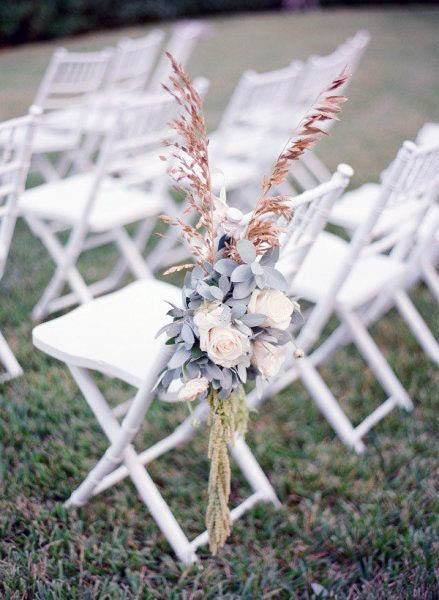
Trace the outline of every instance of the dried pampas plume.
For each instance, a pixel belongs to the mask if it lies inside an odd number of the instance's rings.
[[[334,92],[345,84],[348,78],[346,70],[339,74],[319,96],[309,112],[304,117],[297,128],[296,132],[289,140],[275,162],[271,175],[263,180],[262,185],[263,196],[265,196],[272,187],[281,184],[285,179],[291,166],[292,162],[297,160],[305,151],[313,147],[326,132],[318,126],[319,124],[330,120],[338,120],[337,114],[341,112],[341,106],[348,99],[344,96],[340,95],[334,95]]]
[[[208,152],[208,138],[202,108],[202,100],[186,72],[170,53],[166,53],[171,63],[172,73],[169,86],[162,84],[164,89],[173,96],[182,110],[180,115],[170,123],[171,128],[175,130],[178,135],[177,141],[165,143],[173,149],[169,158],[161,157],[165,160],[172,159],[172,164],[168,172],[177,184],[179,189],[186,197],[187,206],[185,213],[199,213],[198,221],[195,226],[186,225],[182,219],[170,220],[169,218],[166,222],[180,227],[184,237],[193,251],[196,260],[200,263],[206,260],[212,263],[215,252],[214,246],[215,234],[213,215],[211,180]],[[205,228],[206,236],[201,236],[198,232],[199,228]]]
[[[337,114],[341,112],[341,106],[348,98],[333,93],[346,83],[348,75],[345,69],[341,74],[337,76],[319,96],[311,108],[299,124],[294,134],[288,141],[274,164],[271,175],[262,180],[262,195],[259,199],[254,209],[247,228],[247,237],[251,240],[258,250],[275,245],[280,245],[278,240],[281,229],[277,227],[274,220],[269,218],[269,214],[277,218],[282,215],[288,219],[291,215],[286,197],[282,196],[267,197],[268,193],[272,187],[281,185],[285,180],[293,162],[299,159],[302,154],[313,147],[326,132],[318,125],[329,120],[338,120]]]

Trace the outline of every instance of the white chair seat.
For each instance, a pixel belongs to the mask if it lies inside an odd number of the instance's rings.
[[[319,236],[307,256],[302,267],[295,278],[293,292],[303,299],[313,302],[318,302],[327,293],[337,274],[341,264],[349,252],[349,244],[337,236],[324,231]],[[350,309],[358,307],[375,297],[377,293],[403,273],[405,265],[384,255],[370,255],[357,260],[351,272],[337,296],[337,303],[345,308]],[[282,263],[280,267],[282,271]]]
[[[49,219],[72,225],[80,221],[94,181],[94,174],[81,174],[45,184],[29,189],[22,195],[19,206],[22,213],[35,215],[44,219]],[[160,198],[138,189],[129,188],[116,180],[107,177],[100,185],[99,192],[88,220],[90,230],[97,232],[106,231],[115,227],[135,222],[158,213],[164,208]]]
[[[62,151],[75,148],[78,140],[77,133],[73,131],[71,133],[65,130],[63,131],[55,129],[43,125],[36,128],[32,141],[32,152],[37,154],[42,153]],[[18,146],[24,142],[24,135],[22,131],[19,131],[15,137],[15,142]],[[0,135],[0,146],[8,142],[6,135]]]
[[[33,342],[39,349],[52,356],[69,364],[99,371],[111,377],[117,377],[138,388],[147,375],[151,359],[157,355],[163,343],[163,336],[159,339],[154,338],[160,327],[171,320],[166,314],[170,307],[166,300],[176,304],[181,304],[181,289],[162,281],[151,279],[134,282],[123,289],[99,298],[83,305],[63,316],[37,326],[33,331]]]
[[[341,198],[334,206],[330,216],[330,221],[335,224],[352,231],[359,225],[366,220],[379,196],[382,188],[378,183],[367,183],[354,190],[346,193]],[[409,200],[403,202],[399,202],[394,208],[390,207],[385,210],[381,216],[374,230],[374,235],[381,235],[393,229],[396,224],[404,222],[417,212],[418,208],[416,203]]]

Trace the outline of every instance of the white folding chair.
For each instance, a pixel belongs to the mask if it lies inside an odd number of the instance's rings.
[[[19,196],[23,191],[29,166],[32,140],[33,116],[27,116],[0,123],[0,138],[1,142],[0,155],[0,281],[3,275],[17,217]],[[0,382],[20,375],[22,370],[1,332],[0,333],[0,363],[4,366],[5,372],[0,373]]]
[[[362,439],[370,429],[395,407],[412,410],[411,400],[367,330],[380,308],[381,298],[393,298],[410,273],[412,241],[432,202],[431,193],[423,193],[419,200],[417,213],[412,218],[410,225],[398,239],[401,243],[391,255],[380,254],[395,243],[393,232],[381,236],[372,245],[368,245],[372,231],[387,203],[398,202],[409,189],[413,192],[429,189],[437,169],[437,155],[419,149],[412,143],[406,142],[384,177],[382,191],[366,221],[358,228],[350,243],[324,231],[320,234],[300,269],[294,273],[296,263],[293,263],[292,291],[314,305],[297,337],[297,343],[307,354],[303,359],[293,360],[288,364],[284,375],[266,390],[264,398],[281,390],[299,377],[342,441],[360,453],[365,447]],[[342,345],[352,341],[389,397],[359,424],[355,428],[342,410],[329,388],[315,369]],[[333,315],[342,323],[328,338],[315,347],[321,332]],[[287,275],[292,267],[287,253],[283,268]],[[261,401],[253,394],[249,399],[249,404],[257,404]]]
[[[279,121],[290,103],[303,66],[301,62],[295,61],[285,68],[262,73],[258,73],[250,70],[243,73],[227,105],[217,129],[212,136],[213,155],[228,156],[261,161],[261,152],[271,160],[282,150],[282,144],[286,139],[282,129],[282,139],[273,140],[271,134],[277,130]]]
[[[73,376],[109,441],[109,445],[105,453],[85,479],[71,495],[65,506],[82,506],[91,498],[129,476],[143,501],[180,560],[187,565],[197,560],[196,549],[208,542],[207,530],[190,542],[145,467],[151,461],[190,438],[195,430],[191,421],[186,421],[170,435],[138,455],[132,444],[154,397],[153,387],[159,372],[169,359],[169,348],[155,338],[158,328],[168,321],[166,300],[178,304],[182,290],[169,284],[151,279],[133,283],[121,290],[90,302],[61,317],[38,326],[33,331],[33,343],[41,350],[67,364]],[[239,438],[230,449],[232,456],[254,492],[231,511],[231,520],[236,520],[256,503],[262,501],[279,507],[279,501],[270,483],[244,440]],[[112,410],[93,379],[92,371],[125,381],[136,389],[133,400]],[[197,407],[197,413],[206,412],[206,404]],[[120,424],[117,417],[127,413]]]
[[[439,303],[439,276],[436,269],[438,264],[439,256],[439,224],[437,221],[439,213],[439,208],[437,205],[426,218],[428,224],[424,230],[421,230],[421,235],[424,234],[428,235],[429,230],[432,234],[430,248],[426,248],[426,252],[420,257],[420,276],[429,288],[434,299]],[[417,135],[416,142],[424,147],[438,146],[439,142],[439,123],[426,123],[420,130]]]
[[[345,85],[338,93],[345,92],[353,77],[370,39],[369,32],[361,30],[356,35],[345,42],[329,55],[323,56],[311,56],[305,63],[303,68],[290,104],[290,118],[284,121],[289,124],[300,120],[317,98],[320,92],[339,74],[346,68],[350,75]],[[292,180],[299,188],[304,190],[313,188],[320,183],[328,180],[331,175],[330,170],[314,152],[306,152],[291,173]],[[321,124],[326,131],[336,123],[333,119]]]
[[[55,274],[33,312],[33,318],[40,319],[49,313],[77,303],[87,302],[95,295],[113,289],[114,282],[111,277],[87,286],[76,266],[79,256],[85,251],[107,243],[115,243],[124,262],[137,279],[147,277],[150,271],[139,250],[138,245],[127,233],[125,226],[132,223],[148,221],[151,232],[159,213],[174,211],[174,205],[167,191],[168,182],[165,173],[166,165],[157,158],[162,149],[162,141],[170,135],[168,123],[175,114],[176,106],[174,99],[166,95],[155,95],[120,107],[117,111],[113,111],[114,125],[105,136],[96,165],[93,170],[28,189],[21,197],[20,210],[32,231],[46,247],[56,266]],[[138,186],[129,186],[125,180],[125,174],[129,175],[131,165],[136,164],[141,159],[147,167],[143,173],[143,189]],[[67,243],[63,247],[57,235],[61,228],[71,230]],[[60,296],[65,284],[70,286],[72,293]]]
[[[383,313],[385,303],[388,311],[394,304],[428,356],[435,362],[439,362],[439,349],[438,344],[425,322],[410,299],[407,292],[421,279],[428,285],[435,300],[439,301],[439,279],[436,272],[436,268],[439,252],[438,226],[439,222],[439,208],[435,199],[418,228],[416,246],[423,248],[423,252],[418,252],[412,244],[410,248],[412,253],[410,272],[396,297],[399,301],[395,304],[389,301],[388,296],[381,309]],[[367,183],[346,194],[335,204],[330,217],[331,222],[346,229],[351,235],[366,220],[382,190],[382,184]],[[406,189],[398,202],[390,202],[384,209],[371,234],[373,239],[391,233],[394,244],[396,249],[399,235],[406,240],[408,229],[416,218],[419,208],[419,190],[412,186]],[[439,134],[436,139],[430,134],[429,139],[423,138],[422,132],[428,129],[422,128],[418,135],[420,156],[426,156],[432,165],[436,164],[439,147]],[[424,179],[424,188],[426,185],[429,193],[439,195],[438,185],[432,191],[427,186],[434,184],[435,176],[434,168],[431,172],[431,181]],[[381,177],[387,176],[385,170]],[[429,168],[426,163],[425,170]]]
[[[113,54],[112,50],[78,53],[59,48],[54,53],[44,75],[34,100],[34,105],[43,111],[34,138],[32,163],[47,182],[56,179],[65,173],[77,154],[83,132],[94,96],[101,88],[105,81]],[[61,155],[57,166],[53,164],[47,154]]]
[[[175,26],[172,31],[171,36],[166,46],[165,51],[162,53],[150,79],[147,85],[147,91],[152,92],[160,92],[162,84],[167,82],[171,73],[170,63],[166,56],[165,52],[172,54],[179,64],[185,66],[193,52],[199,40],[204,38],[210,34],[211,26],[205,22],[197,21],[183,21]]]

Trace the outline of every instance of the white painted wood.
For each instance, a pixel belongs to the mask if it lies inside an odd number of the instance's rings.
[[[101,90],[107,77],[113,54],[112,49],[95,52],[71,52],[59,47],[54,53],[43,77],[33,103],[43,112],[34,137],[32,163],[47,182],[59,178],[58,167],[62,166],[63,174],[77,158],[80,148],[81,137],[96,93]],[[47,155],[55,153],[61,156],[58,165],[54,165]]]
[[[148,92],[157,92],[161,90],[161,84],[167,82],[171,73],[169,61],[164,53],[169,51],[181,65],[185,66],[200,40],[210,35],[211,29],[210,25],[201,21],[186,21],[177,24],[172,31],[164,52],[160,56],[158,63],[147,85]]]
[[[18,214],[18,202],[24,188],[30,161],[33,131],[38,111],[33,109],[29,115],[0,123],[0,282],[3,276]],[[0,382],[21,375],[22,369],[0,331],[0,363],[4,368],[4,372],[0,372]]]
[[[172,202],[168,192],[168,181],[165,175],[166,163],[161,162],[158,155],[163,152],[162,140],[170,135],[168,124],[175,113],[175,100],[164,95],[146,97],[123,104],[113,111],[114,126],[105,134],[96,165],[91,171],[44,184],[27,190],[21,197],[20,210],[35,235],[39,237],[53,259],[57,267],[54,277],[33,312],[33,318],[39,320],[54,310],[80,302],[88,302],[98,290],[107,291],[114,288],[115,281],[110,278],[89,288],[84,281],[76,266],[77,259],[85,249],[113,241],[116,245],[123,260],[123,274],[128,269],[137,277],[147,277],[150,271],[142,256],[138,243],[127,235],[123,227],[132,223],[147,221],[150,231],[160,214],[167,211]],[[131,185],[130,176],[131,172],[141,160],[151,167],[143,172],[143,179],[135,186]],[[60,223],[71,232],[67,244],[63,247],[57,237],[57,232],[53,226]],[[59,296],[66,281],[73,291],[67,296]]]
[[[193,542],[189,541],[143,465],[176,446],[190,439],[196,430],[192,422],[187,420],[174,433],[137,456],[131,443],[142,423],[154,395],[152,388],[158,373],[169,358],[170,348],[154,338],[157,330],[168,319],[166,299],[178,304],[181,291],[172,285],[151,279],[133,283],[123,290],[92,301],[64,316],[38,326],[33,331],[34,344],[43,351],[67,363],[73,376],[110,442],[108,449],[78,488],[71,495],[65,506],[83,506],[91,497],[110,487],[127,476],[131,478],[142,500],[181,561],[188,565],[197,560],[195,549],[206,542],[206,533],[200,535]],[[242,439],[237,439],[230,451],[255,493],[232,510],[232,520],[237,518],[259,501],[271,502],[277,508],[280,504],[271,485],[248,447]],[[94,382],[88,368],[111,377],[118,377],[135,386],[138,391],[128,405],[121,426]],[[205,420],[207,405],[200,405],[194,413]]]

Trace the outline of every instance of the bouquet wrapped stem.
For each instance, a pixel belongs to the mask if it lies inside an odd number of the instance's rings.
[[[210,428],[208,452],[208,456],[211,462],[209,478],[208,495],[208,504],[206,514],[206,525],[209,535],[209,544],[211,552],[215,555],[224,544],[230,533],[231,526],[230,513],[228,506],[230,492],[231,474],[228,445],[233,443],[235,435],[243,435],[247,432],[248,412],[244,392],[241,388],[222,401],[215,390],[211,391],[208,397],[210,408],[210,415],[209,422]]]

